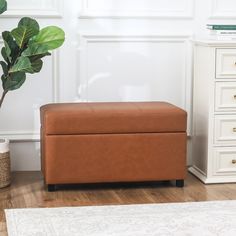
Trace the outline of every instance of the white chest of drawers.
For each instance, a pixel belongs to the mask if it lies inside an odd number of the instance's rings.
[[[192,161],[192,165],[188,170],[206,183],[217,183],[236,182],[236,41],[194,41],[194,70],[193,101],[193,135],[192,142],[193,148]]]

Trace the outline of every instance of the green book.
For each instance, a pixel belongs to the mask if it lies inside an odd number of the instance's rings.
[[[211,24],[207,24],[207,28],[213,30],[236,30],[236,25],[221,25]]]

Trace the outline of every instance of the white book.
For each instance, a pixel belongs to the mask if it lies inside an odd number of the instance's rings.
[[[214,40],[226,40],[224,41],[234,40],[235,42],[236,38],[236,35],[225,35],[227,36],[223,35],[209,35],[209,39]]]
[[[213,35],[227,35],[225,36],[230,35],[228,36],[232,35],[236,35],[236,31],[232,30],[222,30],[224,31],[216,30],[210,30],[210,34]]]

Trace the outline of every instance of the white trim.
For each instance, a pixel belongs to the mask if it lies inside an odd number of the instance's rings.
[[[185,98],[184,96],[185,102],[185,108],[188,112],[187,121],[188,126],[187,129],[187,134],[190,136],[192,136],[192,131],[193,133],[192,126],[192,107],[193,99],[192,95],[193,85],[193,45],[191,41],[192,40],[186,40],[185,43],[186,47],[185,62]],[[190,78],[192,79],[187,79]]]
[[[212,0],[211,5],[211,14],[209,18],[212,19],[236,19],[236,17],[235,10],[229,11],[224,11],[219,9],[219,0]]]
[[[196,39],[192,41],[196,44],[194,45],[196,45],[208,47],[218,47],[229,48],[236,47],[236,40],[219,40],[203,39]]]
[[[59,86],[60,82],[59,69],[60,50],[61,49],[58,49],[52,53],[52,78],[53,90],[52,92],[53,102],[55,102],[55,103],[59,101]]]
[[[207,178],[204,172],[203,172],[198,168],[196,166],[193,166],[189,167],[188,171],[194,175],[198,178],[204,183],[206,183]]]
[[[12,141],[39,141],[40,139],[40,133],[36,132],[26,131],[13,131],[15,132],[3,131],[5,132],[1,132],[1,137],[7,138],[8,139]]]
[[[0,18],[18,18],[28,16],[42,18],[60,18],[62,17],[63,1],[61,0],[53,0],[53,9],[14,9],[8,8],[8,9]]]
[[[86,18],[84,19],[93,18],[112,18],[114,19],[125,18],[169,18],[192,19],[194,14],[194,0],[186,0],[186,4],[185,8],[180,11],[178,10],[174,10],[170,9],[162,10],[155,9],[151,10],[140,10],[142,11],[135,10],[131,11],[131,10],[126,11],[116,10],[108,11],[110,10],[104,10],[96,11],[89,9],[89,0],[82,0],[82,9],[79,15],[79,18]]]
[[[81,33],[80,36],[78,51],[79,57],[78,55],[79,72],[78,70],[77,91],[78,101],[83,102],[88,102],[88,89],[87,62],[88,58],[87,51],[87,45],[90,43],[118,42],[116,43],[125,42],[148,42],[146,43],[155,42],[173,43],[180,42],[185,45],[185,59],[184,72],[185,70],[184,87],[183,89],[184,93],[182,99],[182,107],[189,112],[188,123],[191,124],[191,113],[192,97],[191,93],[192,87],[192,50],[191,35],[185,34],[138,34],[95,34]],[[189,125],[188,130],[188,135],[191,135],[191,125]]]
[[[196,177],[204,183],[207,184],[211,184],[228,183],[236,183],[236,176],[228,176],[212,177],[207,177],[203,174],[202,173],[199,169],[193,166],[188,169],[190,173],[194,174]]]

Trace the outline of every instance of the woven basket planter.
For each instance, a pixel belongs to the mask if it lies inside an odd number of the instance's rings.
[[[10,169],[10,159],[9,144],[9,140],[5,139],[0,139],[0,188],[3,188],[9,186],[11,182]]]

